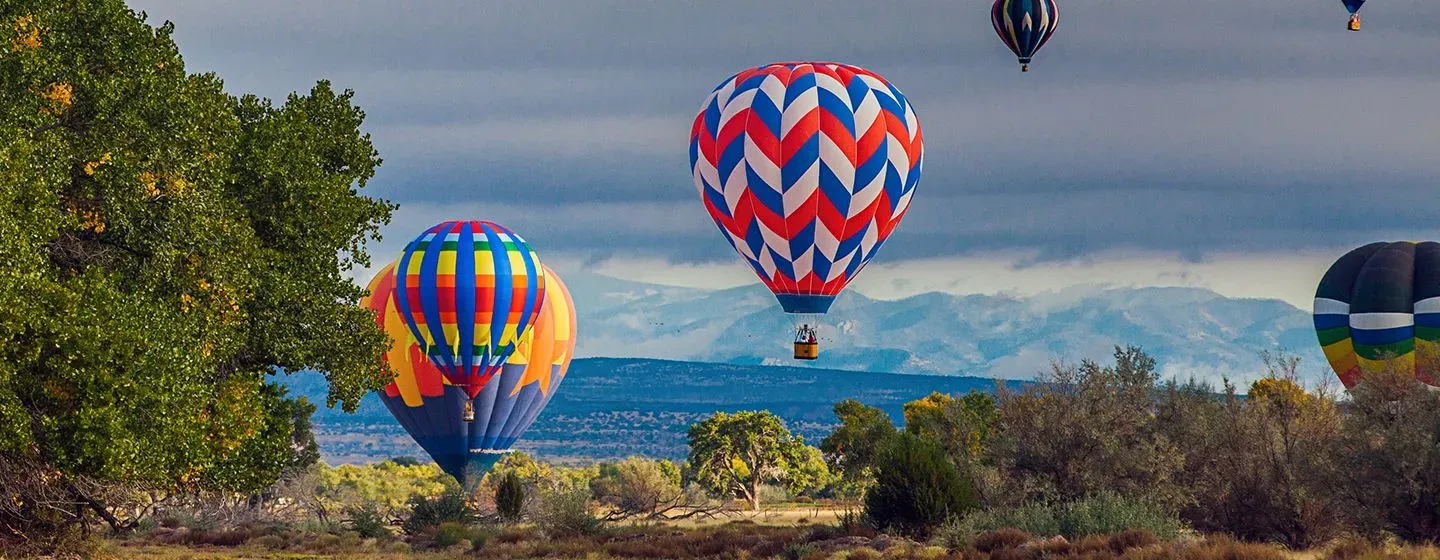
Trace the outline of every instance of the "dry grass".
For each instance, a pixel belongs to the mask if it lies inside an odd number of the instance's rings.
[[[349,543],[344,551],[311,535],[293,542],[277,542],[273,535],[261,535],[235,547],[201,542],[209,539],[196,536],[161,544],[156,541],[108,544],[103,557],[116,559],[199,560],[293,560],[342,558],[361,560],[429,560],[555,558],[598,560],[660,559],[906,560],[1028,560],[1072,558],[1094,560],[1440,560],[1440,547],[1374,548],[1364,544],[1342,543],[1316,551],[1290,552],[1276,546],[1241,542],[1221,536],[1163,543],[1144,531],[1130,531],[1108,536],[1091,536],[1071,543],[1060,538],[1038,539],[1016,530],[1003,530],[982,534],[963,550],[952,550],[871,533],[844,530],[834,525],[780,525],[744,520],[690,528],[662,525],[611,529],[602,535],[566,538],[545,538],[532,529],[512,528],[493,535],[479,551],[409,552],[405,543],[368,541]],[[215,542],[230,542],[234,537],[220,536]]]

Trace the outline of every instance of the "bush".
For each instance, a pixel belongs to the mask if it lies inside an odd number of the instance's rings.
[[[504,474],[496,488],[495,499],[497,511],[502,520],[509,522],[518,521],[521,517],[523,510],[525,498],[525,487],[519,476],[511,471]]]
[[[461,542],[470,540],[471,532],[470,528],[462,523],[452,521],[448,521],[440,524],[437,529],[434,538],[435,545],[440,548],[448,548]]]
[[[372,505],[348,508],[347,511],[346,524],[362,538],[389,539],[392,535],[387,523],[382,514]]]
[[[973,545],[976,550],[988,553],[1000,550],[1017,548],[1031,541],[1033,537],[1024,531],[1013,528],[1003,528],[982,534],[974,539]]]
[[[1144,531],[1162,540],[1172,540],[1178,537],[1185,525],[1174,515],[1147,499],[1122,497],[1114,494],[1105,493],[1090,498],[1062,504],[1029,504],[1017,507],[976,512],[945,528],[943,538],[948,542],[964,542],[986,532],[1007,528],[1014,528],[1035,535],[1048,536],[1059,535],[1071,540],[1091,535],[1109,535],[1134,530]]]
[[[876,483],[865,496],[864,516],[875,528],[924,539],[937,527],[954,517],[960,516],[977,505],[971,480],[949,461],[943,448],[935,443],[910,434],[898,434],[889,440],[876,458],[874,473]]]
[[[451,491],[432,498],[417,496],[413,497],[410,504],[412,515],[403,523],[403,528],[406,533],[412,535],[417,534],[429,528],[437,527],[446,522],[455,522],[464,525],[473,522],[476,518],[475,513],[466,502],[464,496],[458,492]]]
[[[603,527],[603,521],[596,517],[589,507],[590,494],[588,490],[576,488],[541,492],[531,516],[538,528],[547,536],[554,537],[584,536],[598,534]]]

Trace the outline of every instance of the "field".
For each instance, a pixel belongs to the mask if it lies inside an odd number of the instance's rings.
[[[1229,560],[1383,560],[1396,559],[1440,560],[1440,548],[1380,548],[1340,543],[1310,551],[1289,551],[1277,546],[1240,543],[1224,537],[1190,537],[1162,544],[1144,532],[1129,532],[1107,537],[1088,537],[1072,542],[1054,539],[1026,539],[1004,531],[983,535],[962,548],[948,549],[940,540],[924,543],[880,535],[841,523],[845,508],[788,504],[711,520],[690,520],[643,525],[616,525],[594,535],[551,538],[540,535],[532,526],[513,526],[488,535],[483,544],[463,543],[441,551],[411,552],[408,544],[347,537],[321,538],[277,548],[261,538],[228,546],[212,544],[166,544],[154,536],[106,542],[94,556],[122,560],[297,560],[343,558],[356,560],[574,558],[602,560],[640,558],[769,558],[821,560],[988,559],[1091,558]]]

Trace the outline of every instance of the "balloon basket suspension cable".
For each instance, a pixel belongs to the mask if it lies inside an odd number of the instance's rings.
[[[793,346],[793,358],[797,360],[814,360],[818,358],[819,348],[818,321],[818,315],[806,314],[794,314],[791,321],[796,324]]]

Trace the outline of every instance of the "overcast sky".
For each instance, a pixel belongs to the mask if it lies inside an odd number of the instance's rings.
[[[874,297],[893,297],[927,290],[1026,293],[1085,283],[1205,286],[1230,295],[1283,298],[1307,309],[1320,273],[1344,250],[1377,239],[1440,239],[1440,1],[1378,0],[1365,6],[1363,32],[1347,33],[1341,2],[1328,0],[1062,1],[1060,28],[1026,75],[990,29],[987,1],[584,0],[284,1],[131,0],[156,23],[170,19],[190,71],[216,71],[231,91],[280,98],[324,78],[355,92],[384,163],[369,191],[402,205],[378,252],[382,261],[425,227],[450,218],[487,218],[516,228],[550,262],[658,282],[719,286],[753,281],[703,211],[688,170],[687,137],[694,114],[715,83],[748,66],[783,60],[839,60],[882,73],[908,96],[925,128],[927,164],[908,217],[854,287]]]

